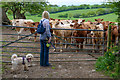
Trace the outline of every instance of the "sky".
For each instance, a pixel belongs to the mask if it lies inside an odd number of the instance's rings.
[[[55,4],[60,6],[63,5],[68,5],[66,6],[70,5],[74,5],[87,4],[92,4],[90,5],[97,4],[102,4],[102,3],[107,1],[105,0],[48,0],[49,3],[55,5]]]

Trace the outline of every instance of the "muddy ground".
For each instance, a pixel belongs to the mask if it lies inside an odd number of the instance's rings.
[[[2,52],[3,55],[10,55],[9,57],[3,56],[2,57],[3,61],[11,61],[10,58],[10,56],[15,53],[15,51],[29,52],[33,52],[33,55],[38,58],[34,58],[33,61],[33,66],[31,67],[29,67],[29,71],[25,71],[23,70],[23,66],[19,66],[19,70],[16,71],[16,73],[11,73],[11,64],[7,63],[3,63],[2,67],[3,71],[2,77],[5,78],[109,78],[109,77],[104,75],[101,73],[96,71],[95,68],[95,62],[96,62],[94,57],[90,55],[86,54],[50,54],[49,57],[50,55],[49,61],[50,59],[51,66],[47,67],[42,67],[39,65],[39,52],[38,54],[34,52],[38,52],[41,50],[38,48],[15,48],[5,47],[4,46],[3,51],[13,51],[11,52]],[[37,42],[34,43],[33,39],[33,37],[31,40],[27,40],[29,39],[27,38],[24,39],[19,41],[33,42],[33,43],[14,43],[8,46],[16,46],[33,47],[39,47],[39,38],[37,38]],[[3,41],[13,41],[17,39],[17,36],[9,35],[3,35],[2,38]],[[2,29],[2,33],[16,34],[16,31],[11,29],[12,28],[7,28],[3,27]],[[17,52],[16,54],[20,56],[24,56],[28,53],[23,53]],[[25,31],[21,34],[25,35],[29,34],[29,31]],[[63,52],[75,52],[76,51],[67,50]],[[50,48],[50,53],[54,53],[52,48],[51,50]],[[94,56],[101,56],[103,55],[99,55],[95,54]],[[4,45],[8,43],[4,42],[2,44]],[[80,53],[84,52],[85,51],[81,51]],[[90,48],[90,47],[91,46],[87,47]],[[56,51],[59,52],[59,51],[60,50]],[[89,52],[90,51],[86,52],[89,53]]]

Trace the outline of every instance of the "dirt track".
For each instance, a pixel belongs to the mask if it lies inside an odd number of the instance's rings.
[[[103,75],[103,74],[100,73],[95,71],[95,66],[94,68],[95,62],[96,61],[84,61],[66,62],[62,62],[62,60],[66,61],[67,60],[77,60],[94,59],[94,58],[87,54],[50,54],[50,60],[51,62],[50,62],[52,66],[48,67],[41,67],[39,64],[39,62],[33,62],[33,66],[31,67],[29,67],[29,71],[23,71],[22,65],[19,69],[16,73],[17,74],[11,73],[11,65],[7,64],[3,64],[3,78],[14,78],[12,77],[19,78],[108,78],[108,77]],[[39,54],[35,54],[34,52],[39,52],[39,49],[31,48],[33,49],[28,49],[22,48],[24,49],[19,48],[15,49],[17,48],[5,48],[2,50],[21,51],[33,51],[33,55],[35,56],[39,56]],[[41,46],[37,43],[30,43],[24,44],[19,43],[15,43],[9,46],[22,46],[26,47],[25,46],[37,47]],[[3,35],[3,40],[13,40],[17,39],[17,36]],[[13,30],[12,30],[9,28],[3,28],[2,30],[3,32],[1,33],[9,33],[14,34],[17,32]],[[3,52],[3,54],[8,55],[8,54],[10,55],[14,54],[11,52]],[[3,57],[4,62],[5,61],[10,60],[10,57]],[[29,40],[27,38],[21,41],[29,41],[33,42],[33,39]],[[19,55],[24,55],[22,56],[26,55],[26,53],[22,54],[24,53],[16,53]],[[25,32],[22,34],[29,34],[29,31]],[[39,58],[35,58],[34,60],[39,60]],[[60,62],[52,62],[53,61],[56,60]],[[39,43],[39,38],[37,40]],[[85,58],[85,57],[89,57],[90,58]],[[52,52],[52,50],[49,51]],[[7,43],[2,43],[5,44]]]

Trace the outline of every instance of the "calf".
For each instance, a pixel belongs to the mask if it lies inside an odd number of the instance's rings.
[[[116,44],[116,43],[118,35],[118,30],[116,25],[111,25],[111,45],[113,42],[115,46]],[[105,40],[107,40],[108,33],[108,29],[106,32]]]
[[[20,19],[15,19],[10,21],[12,21],[12,26],[21,26],[26,27],[25,21],[26,22],[35,22],[32,20]],[[28,28],[24,28],[16,27],[15,28],[18,34],[18,39],[21,37],[19,36],[22,32],[24,29],[25,31],[29,29]]]
[[[67,30],[56,30],[52,31],[55,32],[53,33],[59,37],[63,37],[61,38],[66,40],[64,41],[71,42],[71,39],[69,38],[63,38],[66,37],[71,37],[72,31],[70,30],[65,31]],[[58,21],[56,23],[52,25],[54,29],[55,28],[68,29],[72,29],[72,27],[70,27],[70,24],[64,24],[64,25],[60,23],[62,22]],[[63,46],[63,44],[61,44],[61,48],[60,52],[64,51],[62,50]],[[55,38],[55,43],[57,42],[57,38]],[[67,48],[67,45],[65,45],[65,48]],[[62,41],[59,42],[62,43]],[[55,46],[56,46],[57,45],[55,45]]]
[[[102,40],[103,36],[103,33],[105,32],[101,31],[91,31],[91,32],[93,39],[92,38],[93,46],[94,50],[95,48],[95,44],[98,44],[97,48],[100,49],[101,46],[100,46],[103,42],[103,38]],[[97,25],[92,29],[97,30],[103,30],[103,28],[102,28],[98,25]],[[96,39],[93,38],[96,37]],[[95,50],[92,51],[95,52]],[[101,39],[98,39],[99,38]]]
[[[36,29],[34,28],[30,28],[30,32],[33,34],[34,32],[35,34],[34,41],[36,42],[37,33],[35,33],[36,31],[39,24],[39,22],[23,22],[25,23],[27,27],[36,27]]]
[[[87,31],[83,31],[75,30],[73,34],[74,37],[87,37]],[[83,46],[84,38],[75,38],[75,42],[79,44],[80,43],[81,43],[80,48],[83,49]],[[75,23],[73,26],[74,29],[86,29],[83,24],[81,24]],[[79,45],[77,45],[75,46],[79,48]],[[79,50],[76,50],[77,53]]]

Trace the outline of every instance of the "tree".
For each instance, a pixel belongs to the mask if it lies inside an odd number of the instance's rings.
[[[11,10],[13,15],[13,18],[16,19],[26,19],[25,14],[26,12],[30,12],[32,14],[38,14],[39,12],[39,14],[43,12],[43,9],[44,11],[46,6],[47,6],[46,2],[2,2],[2,6],[5,10],[5,13],[4,14],[6,15],[7,10]],[[8,18],[4,17],[5,18],[7,19]]]
[[[8,18],[6,14],[6,12],[4,8],[2,8],[2,24],[6,25],[9,24],[10,24],[10,20]]]
[[[30,12],[32,14],[37,13],[35,14],[40,13],[42,13],[45,8],[47,4],[44,2],[3,2],[2,4],[2,8],[3,7],[6,9],[8,9],[12,11],[13,13],[13,17],[14,19],[19,18],[20,19],[21,18],[25,18],[25,14],[24,16],[25,12]]]

